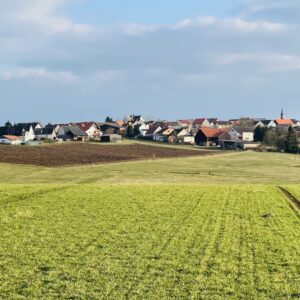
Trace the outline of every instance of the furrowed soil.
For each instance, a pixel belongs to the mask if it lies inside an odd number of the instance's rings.
[[[12,146],[0,145],[0,162],[5,163],[32,165],[51,167],[60,166],[66,166],[86,164],[119,162],[124,161],[143,160],[161,158],[199,156],[208,155],[212,153],[211,151],[204,151],[177,149],[155,146],[151,146],[138,144],[126,145],[104,145],[77,143],[72,144],[66,144],[46,146],[38,146],[34,147],[26,146]]]

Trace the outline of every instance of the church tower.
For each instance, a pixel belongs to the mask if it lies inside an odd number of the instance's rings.
[[[281,119],[284,119],[284,110],[282,108],[281,113]]]

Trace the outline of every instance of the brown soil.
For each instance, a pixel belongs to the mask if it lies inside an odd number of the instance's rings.
[[[32,165],[52,167],[59,166],[67,166],[84,164],[105,163],[126,161],[176,157],[199,156],[208,155],[212,153],[208,151],[187,150],[164,147],[143,145],[139,144],[125,145],[104,145],[77,143],[70,144],[66,144],[46,146],[12,146],[0,145],[0,162],[6,163]]]

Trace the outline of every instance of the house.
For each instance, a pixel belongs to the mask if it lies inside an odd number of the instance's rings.
[[[177,134],[177,140],[179,143],[188,144],[195,144],[195,138],[192,130],[190,130],[187,128],[182,128]]]
[[[41,127],[40,123],[18,123],[12,126],[8,126],[0,127],[0,136],[7,135],[22,137],[20,138],[24,141],[33,141],[35,138],[34,129],[32,128],[41,128],[40,125]]]
[[[69,126],[62,126],[59,128],[57,137],[65,141],[82,141],[86,139],[87,137],[86,133],[77,125],[73,125]]]
[[[167,141],[170,143],[176,143],[178,142],[177,135],[180,130],[176,128],[170,127],[168,128],[162,132],[162,135],[166,137],[167,137]]]
[[[100,130],[96,123],[94,122],[82,122],[77,124],[81,129],[83,131],[84,131],[87,136],[92,139],[99,139],[101,134]]]
[[[145,122],[144,118],[140,115],[135,115],[133,114],[129,116],[124,119],[127,119],[127,123],[133,125],[131,126],[141,125]]]
[[[230,140],[236,141],[240,140],[242,141],[253,142],[254,140],[254,132],[252,128],[236,127],[234,127],[228,131],[229,137],[230,135]]]
[[[146,132],[145,137],[152,138],[153,138],[157,135],[163,131],[163,129],[164,125],[161,123],[155,123],[150,126],[148,131]]]
[[[272,120],[259,120],[255,122],[254,127],[255,128],[259,127],[264,128],[274,128],[276,127],[276,123]]]
[[[22,143],[22,139],[20,137],[12,135],[5,135],[0,137],[0,144],[15,145],[20,145]]]
[[[59,127],[58,129],[57,125],[56,125],[49,124],[44,127],[45,128],[39,129],[34,130],[35,138],[37,140],[54,140],[57,138],[57,134]]]
[[[139,131],[142,136],[145,136],[150,127],[150,124],[145,122],[139,126]]]
[[[218,118],[208,118],[207,120],[209,121],[210,125],[210,127],[215,127],[217,123],[219,120]]]
[[[226,131],[225,129],[211,128],[200,128],[196,134],[195,137],[195,142],[197,145],[206,146],[215,146],[219,145],[219,136]]]
[[[197,128],[198,127],[210,127],[212,126],[208,119],[204,118],[198,118],[200,119],[195,119],[193,122],[193,126]]]
[[[234,127],[236,128],[229,129],[223,133],[219,136],[219,144],[223,149],[232,150],[240,149],[241,150],[246,150],[257,149],[260,145],[260,143],[255,143],[254,140],[254,135],[252,129],[250,128]]]
[[[193,123],[193,120],[188,119],[184,119],[182,120],[178,120],[176,123],[180,126],[184,128],[188,128],[192,127]]]
[[[177,139],[179,143],[183,143],[184,141],[184,137],[191,136],[190,131],[188,128],[182,128],[177,134]]]
[[[277,127],[281,128],[286,127],[294,126],[294,124],[292,120],[290,119],[277,119],[273,122],[275,123]]]

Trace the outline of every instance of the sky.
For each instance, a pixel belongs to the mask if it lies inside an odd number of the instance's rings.
[[[149,118],[174,120],[183,118],[214,117],[225,119],[245,116],[273,118],[279,117],[280,111],[284,109],[287,117],[300,118],[300,0],[153,0],[149,1],[135,0],[11,0],[0,2],[0,125],[8,120],[15,122],[41,121],[45,122],[102,121],[107,115],[119,120],[129,113],[142,114]]]

